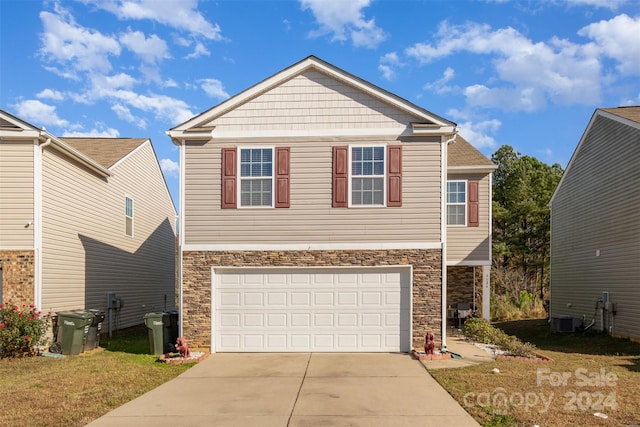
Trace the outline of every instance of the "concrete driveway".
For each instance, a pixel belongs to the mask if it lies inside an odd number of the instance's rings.
[[[421,363],[404,354],[346,354],[342,353],[246,354],[219,353],[213,355],[176,378],[90,423],[90,427],[125,426],[139,427],[233,426],[269,427],[300,426],[478,426],[471,416],[431,377]]]

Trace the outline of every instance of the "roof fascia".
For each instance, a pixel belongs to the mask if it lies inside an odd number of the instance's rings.
[[[113,175],[110,171],[89,157],[52,135],[43,132],[40,138],[43,143],[49,138],[51,141],[51,147],[73,159],[79,162],[102,177],[109,177]]]
[[[474,165],[466,166],[447,166],[447,172],[463,173],[467,172],[474,173],[491,173],[499,167],[495,165],[482,165],[472,166]]]

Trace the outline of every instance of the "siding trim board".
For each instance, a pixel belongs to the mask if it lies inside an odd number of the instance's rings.
[[[244,251],[271,251],[294,250],[374,250],[397,249],[442,249],[442,242],[434,242],[408,243],[400,242],[398,243],[332,243],[324,244],[320,243],[288,244],[191,244],[183,245],[183,251],[221,251],[225,250]]]

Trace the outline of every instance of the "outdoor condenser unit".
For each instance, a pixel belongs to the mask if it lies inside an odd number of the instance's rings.
[[[571,316],[565,315],[561,315],[559,316],[553,316],[551,319],[551,328],[553,332],[569,333],[574,332],[580,323],[580,319]]]

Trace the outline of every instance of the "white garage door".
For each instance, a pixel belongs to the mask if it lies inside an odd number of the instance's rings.
[[[369,268],[298,268],[214,269],[213,329],[215,343],[214,352],[300,352],[309,351],[332,352],[385,352],[410,351],[410,269],[406,267],[373,267]]]

